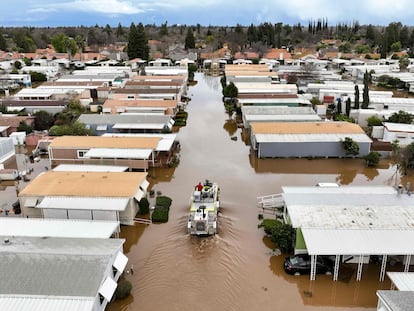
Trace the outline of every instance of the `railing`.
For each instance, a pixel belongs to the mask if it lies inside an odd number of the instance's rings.
[[[283,194],[272,194],[274,195],[269,195],[265,196],[257,197],[258,203],[258,208],[262,208],[263,212],[267,211],[271,211],[273,213],[277,214],[277,208],[280,208],[284,206],[284,201],[282,195]]]

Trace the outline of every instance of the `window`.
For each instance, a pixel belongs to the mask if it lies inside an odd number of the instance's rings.
[[[86,153],[89,151],[87,150],[77,150],[77,155],[79,159],[84,158]]]

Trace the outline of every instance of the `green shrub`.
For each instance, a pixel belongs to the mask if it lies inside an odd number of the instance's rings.
[[[172,201],[172,199],[166,196],[158,196],[156,199],[156,207],[164,207],[168,209],[171,205]]]
[[[138,214],[143,215],[148,214],[149,212],[149,202],[147,198],[145,197],[143,197],[139,202],[139,209]]]
[[[123,299],[127,297],[130,293],[132,289],[132,284],[127,280],[121,280],[119,282],[115,292],[115,299]]]
[[[282,224],[281,222],[275,219],[264,219],[258,226],[258,228],[264,228],[264,230],[267,235],[271,235],[273,230],[276,228],[281,226]]]
[[[169,212],[169,208],[167,207],[160,206],[156,206],[152,214],[152,222],[168,222]]]

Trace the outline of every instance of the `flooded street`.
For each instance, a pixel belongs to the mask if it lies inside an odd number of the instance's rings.
[[[135,273],[126,275],[133,285],[131,298],[110,304],[108,310],[158,311],[185,310],[333,310],[376,310],[376,289],[390,289],[390,281],[379,282],[379,267],[372,265],[364,268],[362,282],[355,282],[355,271],[349,268],[340,274],[340,281],[334,282],[331,275],[318,275],[315,282],[309,282],[309,276],[291,276],[284,273],[282,264],[285,256],[273,252],[273,246],[264,237],[263,231],[257,228],[258,221],[257,196],[279,193],[283,185],[295,185],[312,186],[319,182],[336,182],[344,185],[355,184],[381,184],[394,185],[400,181],[394,166],[383,160],[377,168],[366,168],[363,160],[317,159],[257,159],[243,139],[245,135],[223,108],[219,78],[197,73],[195,79],[199,82],[190,88],[188,94],[192,98],[186,109],[189,114],[187,126],[180,129],[177,136],[181,144],[180,163],[176,169],[151,170],[149,178],[153,190],[159,191],[173,199],[168,223],[123,227],[121,236],[127,239],[124,249],[129,259],[128,265],[133,265]],[[190,237],[185,233],[190,194],[195,184],[206,179],[217,182],[221,189],[221,213],[219,217],[218,235],[206,238]]]

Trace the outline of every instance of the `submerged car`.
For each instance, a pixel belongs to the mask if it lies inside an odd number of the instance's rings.
[[[296,254],[298,255],[291,256],[286,258],[284,264],[284,269],[286,273],[291,274],[309,274],[311,269],[311,257],[307,254]],[[317,256],[316,269],[316,274],[323,274],[332,272],[333,268],[333,262],[331,259],[321,256]]]

